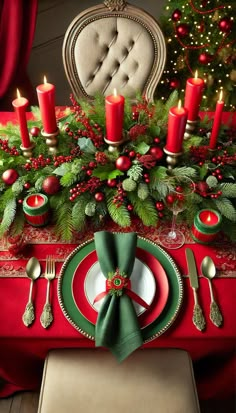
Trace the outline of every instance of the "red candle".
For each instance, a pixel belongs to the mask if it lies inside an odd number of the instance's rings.
[[[26,113],[26,108],[29,104],[29,101],[25,98],[20,96],[20,92],[17,88],[17,99],[13,100],[12,104],[14,108],[18,119],[21,137],[22,142],[22,146],[25,148],[29,148],[31,145],[29,134],[27,126]]]
[[[182,150],[182,144],[186,125],[188,112],[187,109],[181,106],[181,101],[179,101],[179,103],[177,107],[172,107],[169,112],[168,124],[167,143],[165,149],[170,152],[173,153],[180,153]]]
[[[221,226],[222,218],[219,212],[215,210],[209,210],[205,209],[198,212],[195,217],[191,232],[193,239],[197,242],[204,244],[208,244],[214,241],[217,237],[219,233]]]
[[[55,111],[55,86],[49,83],[48,84],[45,76],[44,79],[44,83],[38,86],[36,90],[37,90],[37,93],[39,104],[42,120],[44,132],[48,134],[51,134],[56,132],[58,128],[57,127]]]
[[[113,142],[118,142],[122,140],[122,134],[124,114],[124,104],[125,98],[121,95],[117,95],[114,89],[114,94],[106,97],[105,101],[106,121],[106,140]]]
[[[210,142],[209,146],[211,150],[215,149],[217,143],[217,139],[219,132],[220,127],[221,125],[221,121],[224,105],[224,101],[222,100],[223,96],[223,91],[221,90],[219,98],[218,102],[217,100],[216,108],[212,130],[210,137]]]
[[[200,78],[198,78],[197,71],[194,78],[192,78],[188,79],[186,84],[185,99],[184,106],[188,111],[188,120],[191,121],[195,121],[198,117],[199,110],[202,98],[202,96],[204,88],[204,80]]]
[[[33,207],[31,208],[35,207],[39,207],[43,205],[45,201],[43,197],[39,194],[34,194],[36,195],[30,195],[27,199],[26,201],[28,206]]]
[[[23,202],[23,209],[26,221],[30,224],[36,227],[41,226],[42,226],[48,223],[49,219],[49,204],[47,196],[43,194],[37,193],[35,194],[31,194],[26,197]]]

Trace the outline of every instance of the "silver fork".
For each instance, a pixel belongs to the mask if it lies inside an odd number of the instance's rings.
[[[45,328],[49,327],[53,320],[53,315],[51,306],[50,301],[50,285],[51,281],[55,278],[56,273],[55,268],[55,260],[52,256],[48,256],[46,260],[45,278],[48,280],[47,284],[46,301],[40,318],[41,324],[44,328]]]

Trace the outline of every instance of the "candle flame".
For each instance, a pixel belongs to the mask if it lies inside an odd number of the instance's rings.
[[[197,79],[198,77],[198,71],[196,70],[194,78]]]
[[[114,88],[113,95],[116,96],[117,96],[117,90],[118,89]]]
[[[39,203],[39,201],[37,195],[35,197],[35,205],[36,207]]]
[[[221,89],[219,97],[219,101],[222,101],[223,99],[223,89]]]
[[[17,89],[17,98],[20,98],[21,97],[19,89]]]
[[[209,214],[206,219],[207,223],[210,223],[211,221],[211,215]]]
[[[48,83],[47,82],[47,79],[45,75],[44,77],[44,84]]]
[[[178,103],[178,109],[181,109],[182,105],[181,100],[179,100]]]

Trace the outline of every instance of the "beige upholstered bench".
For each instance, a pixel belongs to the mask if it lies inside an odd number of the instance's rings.
[[[137,350],[123,362],[119,364],[110,352],[96,349],[64,349],[60,350],[52,350],[46,358],[41,390],[38,413],[119,413],[195,413],[200,412],[192,366],[192,362],[187,352],[176,349],[147,349]]]

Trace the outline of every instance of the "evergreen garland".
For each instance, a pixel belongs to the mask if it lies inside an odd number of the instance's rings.
[[[114,151],[110,152],[104,140],[105,132],[105,104],[103,96],[98,95],[93,103],[86,101],[76,102],[72,97],[73,109],[67,109],[64,117],[59,120],[58,153],[50,156],[45,140],[41,134],[31,138],[35,145],[33,158],[26,160],[20,150],[21,141],[18,127],[10,123],[0,128],[0,174],[9,169],[15,169],[19,176],[12,185],[0,181],[0,235],[22,233],[26,221],[22,209],[22,202],[27,195],[44,191],[44,179],[54,175],[60,180],[60,189],[55,194],[48,194],[51,213],[51,221],[55,226],[55,232],[62,240],[71,241],[76,231],[84,231],[89,221],[96,228],[102,226],[105,218],[109,217],[122,228],[132,225],[132,219],[135,215],[147,226],[156,226],[161,222],[170,220],[171,214],[166,199],[175,189],[176,185],[184,185],[184,180],[187,176],[194,181],[195,187],[194,191],[188,198],[186,211],[180,214],[178,220],[184,219],[191,228],[195,214],[201,209],[210,208],[218,210],[222,215],[225,234],[236,241],[236,156],[235,131],[227,125],[221,128],[217,150],[213,152],[207,150],[212,123],[205,117],[199,124],[195,135],[183,143],[183,155],[174,169],[168,169],[163,151],[166,141],[167,122],[169,109],[177,103],[178,97],[176,90],[170,96],[166,103],[160,100],[149,104],[139,95],[135,105],[126,99],[124,129],[128,138],[126,142]],[[36,120],[28,122],[29,127],[42,127],[38,108],[32,108]],[[130,165],[126,170],[117,169],[116,162],[119,157],[128,158]],[[158,147],[160,156],[155,156],[155,151]]]

